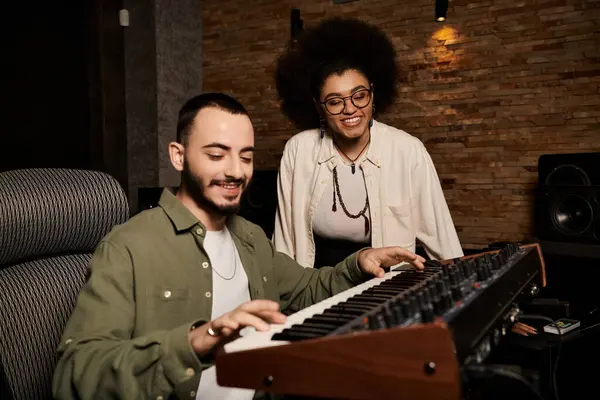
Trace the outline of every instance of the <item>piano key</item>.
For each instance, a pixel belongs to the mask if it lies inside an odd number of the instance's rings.
[[[226,352],[232,352],[274,346],[284,345],[290,342],[279,337],[272,341],[273,336],[292,326],[316,315],[321,314],[327,309],[345,301],[351,297],[367,290],[398,275],[404,274],[411,271],[399,271],[393,270],[388,272],[381,278],[374,278],[304,309],[293,314],[287,317],[285,324],[271,324],[269,331],[260,332],[250,327],[245,328],[240,331],[241,337],[226,344],[224,348]],[[350,321],[357,316],[350,315],[347,320]],[[334,316],[340,319],[341,316]]]

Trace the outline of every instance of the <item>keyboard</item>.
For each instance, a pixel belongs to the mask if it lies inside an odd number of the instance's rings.
[[[545,267],[539,245],[522,245],[511,244],[502,249],[450,260],[426,261],[424,271],[394,270],[290,315],[284,324],[273,324],[267,332],[259,332],[247,328],[241,331],[241,337],[225,345],[216,358],[218,384],[225,386],[247,388],[284,394],[361,400],[405,398],[406,393],[411,393],[411,398],[458,400],[461,396],[460,368],[464,365],[482,363],[514,323],[519,301],[536,294],[539,288],[546,285]]]
[[[285,324],[271,324],[269,331],[258,332],[253,328],[244,328],[240,333],[241,338],[238,339],[225,345],[224,350],[229,353],[266,347],[289,344],[291,338],[287,338],[280,332],[290,329],[292,326],[301,324],[316,315],[322,314],[325,310],[344,302],[350,298],[366,291],[371,288],[391,279],[392,278],[403,273],[402,271],[392,271],[386,273],[383,278],[375,278],[354,287],[329,298],[321,302],[308,307],[287,317]]]

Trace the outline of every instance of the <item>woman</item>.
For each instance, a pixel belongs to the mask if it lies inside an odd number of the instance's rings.
[[[275,75],[282,110],[301,131],[286,143],[278,177],[278,205],[273,239],[276,249],[287,254],[306,267],[318,268],[324,265],[334,265],[359,248],[397,245],[414,252],[418,239],[430,257],[440,259],[459,257],[463,254],[432,160],[422,143],[410,134],[374,120],[375,112],[383,112],[392,104],[396,96],[397,70],[393,46],[384,33],[372,26],[357,20],[331,19],[302,34],[296,43],[279,58]]]

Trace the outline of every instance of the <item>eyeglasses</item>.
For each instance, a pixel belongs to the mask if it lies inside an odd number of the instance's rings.
[[[372,89],[362,89],[355,92],[350,96],[342,97],[336,97],[330,98],[319,104],[324,105],[329,114],[333,115],[337,115],[341,114],[344,110],[346,106],[346,100],[350,99],[355,108],[361,109],[365,107],[369,104],[371,99]]]

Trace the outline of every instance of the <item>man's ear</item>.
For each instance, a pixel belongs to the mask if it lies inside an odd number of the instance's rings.
[[[184,161],[184,153],[185,147],[181,143],[175,142],[171,142],[168,147],[170,159],[171,163],[176,170],[180,172],[183,171]]]

